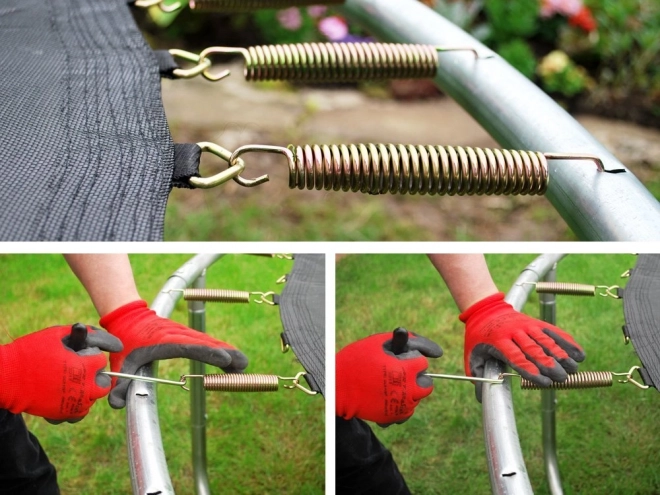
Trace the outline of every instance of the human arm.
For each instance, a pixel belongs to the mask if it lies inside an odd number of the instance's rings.
[[[133,374],[143,365],[156,360],[181,357],[200,361],[220,368],[227,372],[242,372],[247,365],[247,357],[228,344],[168,319],[159,317],[140,297],[135,283],[128,255],[122,254],[69,254],[64,257],[89,294],[101,318],[100,325],[121,340],[125,350],[110,355],[111,371]],[[109,397],[110,405],[115,408],[124,408],[129,379],[118,379]]]
[[[554,381],[565,381],[568,373],[577,372],[579,362],[584,360],[584,352],[569,334],[555,326],[518,312],[504,300],[504,295],[498,291],[490,275],[484,256],[479,254],[429,254],[429,258],[445,281],[461,313],[459,317],[465,325],[465,336],[464,359],[466,373],[471,376],[483,376],[485,362],[492,357],[505,362],[524,377],[541,386],[547,387]],[[481,399],[481,384],[476,383],[477,399]]]

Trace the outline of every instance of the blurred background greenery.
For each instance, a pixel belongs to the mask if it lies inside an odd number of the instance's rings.
[[[557,392],[557,439],[560,471],[566,494],[651,494],[660,492],[660,474],[653,463],[660,451],[660,425],[657,420],[660,396],[655,389],[643,391],[631,385],[616,384],[611,388]],[[463,375],[463,324],[458,321],[458,311],[441,278],[424,255],[348,255],[338,262],[336,272],[336,325],[337,349],[372,333],[390,331],[400,325],[438,342],[445,352],[442,358],[429,361],[429,371]],[[490,488],[482,426],[481,407],[474,397],[474,388],[470,383],[436,379],[434,393],[422,401],[410,421],[384,429],[372,424],[374,432],[392,452],[413,493],[425,494],[439,493],[484,494]],[[557,323],[576,338],[586,351],[587,357],[580,370],[626,371],[639,362],[631,346],[624,346],[621,330],[624,320],[621,301],[609,298],[557,296]],[[513,392],[518,432],[528,472],[535,494],[549,494],[544,472],[541,436],[540,393],[514,388]],[[620,274],[635,265],[635,257],[631,255],[570,255],[559,263],[558,281],[622,286]],[[489,268],[499,289],[506,292],[520,273],[536,256],[526,255],[486,255]],[[534,294],[523,311],[538,318],[538,298]]]
[[[249,394],[207,393],[207,447],[209,480],[213,493],[258,494],[318,494],[324,492],[324,400],[319,396],[307,396],[301,392],[281,389],[276,393]],[[126,494],[131,492],[125,434],[125,410],[112,410],[105,399],[100,399],[81,423],[52,426],[40,418],[24,415],[31,430],[40,440],[52,463],[56,466],[62,493]],[[0,255],[0,271],[5,281],[0,289],[0,343],[8,343],[13,338],[56,324],[69,324],[79,321],[96,325],[99,319],[86,293],[61,255]],[[302,369],[292,353],[281,354],[279,339],[281,325],[278,307],[253,304],[207,304],[207,333],[240,348],[250,359],[249,372],[291,376]],[[158,389],[159,418],[170,475],[177,493],[194,494],[189,429],[189,394],[179,388],[162,385]],[[282,288],[275,280],[291,270],[292,261],[251,256],[227,255],[208,270],[207,283],[209,287],[280,293]],[[138,288],[143,298],[151,301],[171,274],[189,259],[191,255],[130,255]],[[190,371],[188,360],[174,359],[160,362],[159,375],[173,380]],[[172,319],[185,324],[187,320],[186,304],[182,301],[174,309]],[[24,363],[28,367],[39,363]]]

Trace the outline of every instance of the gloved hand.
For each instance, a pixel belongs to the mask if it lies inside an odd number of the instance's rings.
[[[187,358],[203,362],[220,368],[229,373],[243,372],[249,362],[245,355],[228,344],[202,333],[170,320],[157,316],[155,312],[149,309],[146,302],[139,300],[127,304],[102,317],[99,324],[122,341],[124,348],[122,352],[110,354],[111,371],[133,374],[142,366],[156,360],[175,358]],[[108,399],[111,407],[119,409],[124,407],[130,380],[113,378],[113,388]]]
[[[528,316],[515,310],[511,305],[505,302],[503,293],[499,293],[487,297],[471,306],[458,317],[466,324],[465,335],[464,360],[466,373],[470,376],[483,377],[485,362],[491,358],[496,358],[506,363],[525,378],[543,387],[550,386],[553,380],[561,382],[567,379],[567,373],[576,373],[578,368],[577,362],[583,361],[585,357],[584,351],[569,334],[552,325]],[[482,383],[475,383],[477,399],[481,401]]]
[[[15,414],[24,413],[43,417],[54,423],[64,421],[73,422],[80,421],[87,413],[96,400],[110,393],[111,380],[109,376],[100,373],[106,367],[107,359],[101,351],[117,352],[122,349],[121,341],[106,332],[88,327],[86,347],[76,353],[70,346],[71,326],[55,326],[18,338],[11,343],[0,347],[0,408],[6,409]]]
[[[382,426],[403,422],[411,417],[420,400],[428,396],[433,390],[433,380],[422,375],[428,367],[427,357],[439,358],[442,354],[442,349],[435,343],[423,337],[410,333],[409,341],[399,350],[393,348],[393,334],[388,332],[369,336],[345,347],[336,355],[336,414],[347,420],[357,418],[376,422]]]

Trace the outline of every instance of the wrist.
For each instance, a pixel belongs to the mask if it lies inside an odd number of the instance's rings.
[[[20,388],[15,385],[20,383],[20,374],[15,368],[14,364],[16,361],[16,353],[12,343],[0,346],[0,409],[5,409],[15,414],[22,412],[16,409],[16,402],[18,398],[17,390]]]
[[[481,312],[490,310],[495,307],[504,304],[504,293],[498,292],[499,293],[492,294],[478,301],[471,305],[459,315],[459,320],[464,323],[465,323],[476,314]]]
[[[134,300],[117,308],[101,317],[99,321],[100,326],[106,329],[109,333],[113,334],[133,323],[145,313],[151,313],[145,300]]]

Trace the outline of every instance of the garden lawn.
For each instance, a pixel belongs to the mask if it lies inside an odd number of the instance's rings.
[[[615,384],[612,388],[557,392],[557,436],[559,465],[566,494],[651,494],[660,492],[660,472],[655,464],[660,452],[660,427],[657,414],[660,396],[655,389],[643,391],[631,385]],[[458,312],[442,280],[424,255],[350,255],[338,261],[336,279],[337,349],[368,334],[390,331],[400,325],[436,341],[444,348],[444,357],[430,361],[429,371],[463,375],[463,326],[457,318]],[[465,382],[436,380],[434,394],[422,401],[408,422],[382,429],[372,424],[373,429],[384,444],[390,448],[413,494],[482,494],[491,491],[482,430],[481,406],[475,399],[473,386]],[[622,302],[611,298],[557,296],[557,324],[572,333],[588,355],[580,370],[626,371],[639,362],[631,345],[624,346],[621,329],[624,322]],[[518,431],[529,475],[535,494],[549,494],[543,467],[541,435],[540,393],[513,388]],[[559,264],[557,280],[602,285],[626,284],[619,276],[636,262],[634,255],[570,255]],[[506,292],[522,270],[537,255],[486,255],[496,286]],[[525,310],[529,315],[538,316],[538,298],[533,295]]]

